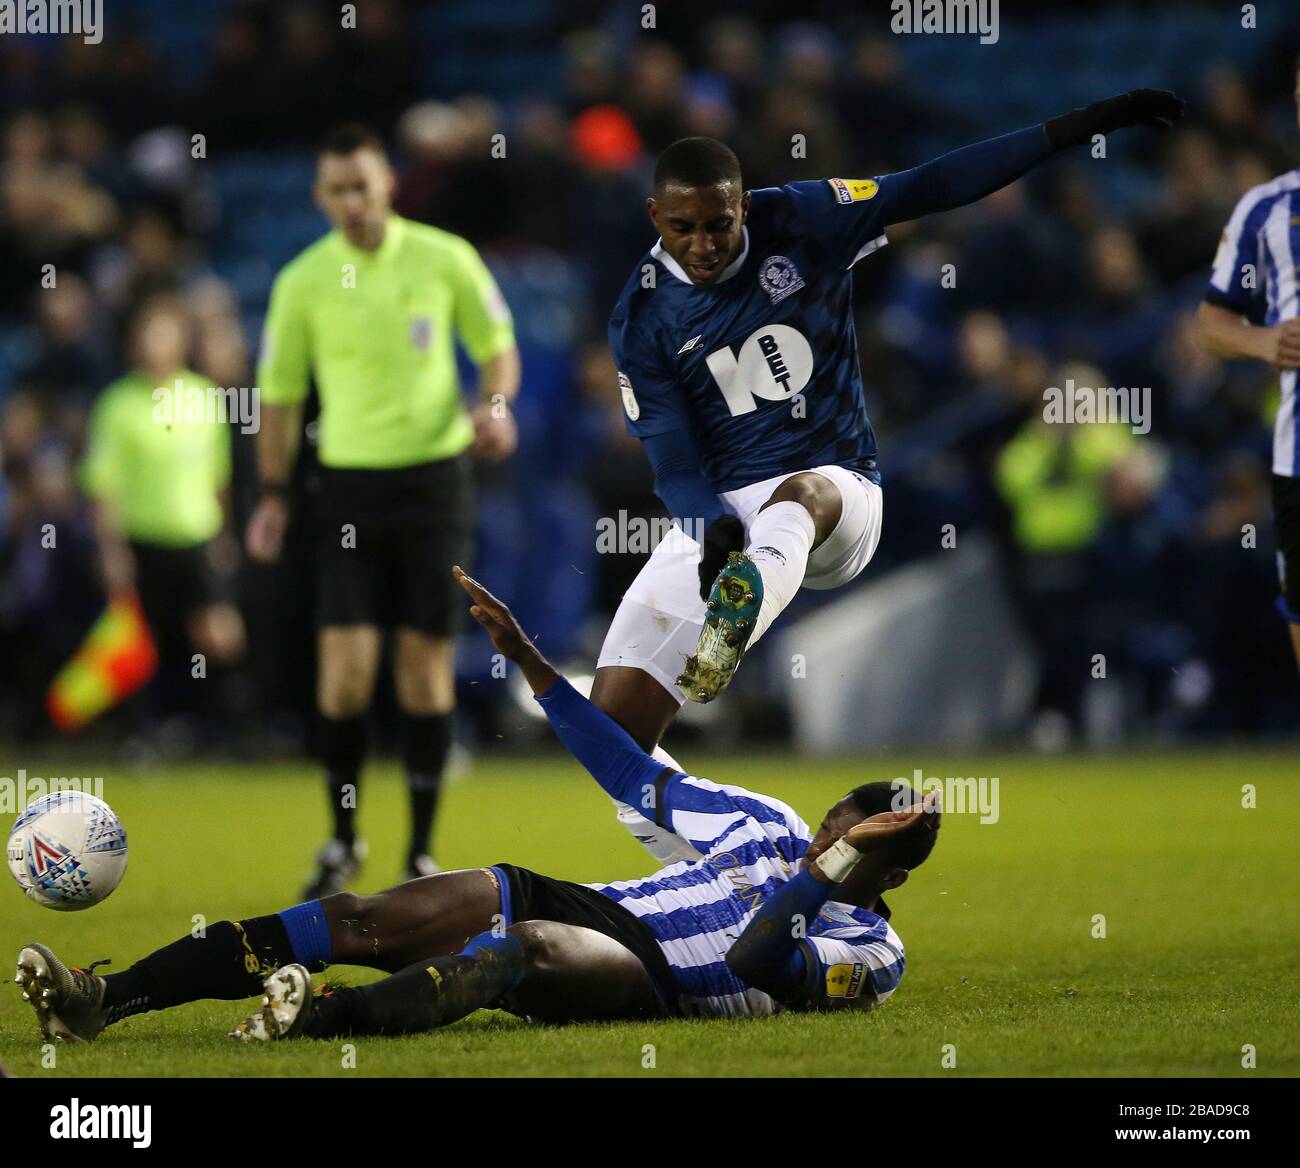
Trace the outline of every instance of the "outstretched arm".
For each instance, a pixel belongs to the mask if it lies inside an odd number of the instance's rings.
[[[807,831],[795,812],[781,801],[734,786],[725,786],[679,772],[653,759],[611,718],[572,688],[530,643],[507,606],[456,566],[452,573],[472,599],[471,616],[488,631],[496,649],[518,665],[561,742],[612,797],[635,808],[647,819],[674,832],[704,854],[745,820],[754,821],[789,861],[795,860],[794,838],[798,830]]]
[[[1143,89],[1101,101],[1034,126],[958,149],[917,167],[885,176],[880,182],[881,221],[887,225],[966,205],[982,198],[1012,182],[1057,151],[1088,143],[1093,136],[1129,126],[1146,125],[1168,128],[1181,117],[1184,103],[1171,92]]]
[[[907,221],[933,213],[956,208],[978,200],[1016,180],[1054,153],[1043,124],[1039,124],[960,148],[911,169],[883,176],[880,183],[880,220],[885,226]]]
[[[1152,90],[1136,90],[1048,120],[1044,123],[967,146],[916,167],[869,180],[830,179],[789,183],[783,190],[808,234],[819,243],[829,260],[848,268],[886,242],[886,226],[969,204],[1013,182],[1055,152],[1089,142],[1093,136],[1129,126],[1171,127],[1181,116],[1184,103],[1171,92]]]
[[[544,658],[524,633],[507,606],[457,566],[452,569],[454,577],[471,598],[470,615],[487,630],[496,648],[519,666],[562,743],[612,797],[637,808],[652,819],[657,797],[657,782],[675,773],[642,750],[620,725],[578,693]]]

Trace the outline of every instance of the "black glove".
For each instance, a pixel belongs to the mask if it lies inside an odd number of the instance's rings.
[[[723,515],[711,523],[705,531],[702,542],[703,552],[699,568],[700,594],[702,600],[707,600],[715,579],[725,564],[730,552],[743,549],[745,540],[744,528],[740,520],[734,516]]]
[[[1170,90],[1138,89],[1075,110],[1047,121],[1045,127],[1052,149],[1058,150],[1090,142],[1094,134],[1106,134],[1117,129],[1140,125],[1146,125],[1168,130],[1183,117],[1185,102]]]

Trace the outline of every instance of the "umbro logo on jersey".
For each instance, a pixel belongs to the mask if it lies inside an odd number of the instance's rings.
[[[681,355],[694,349],[702,341],[702,334],[691,338],[678,350],[677,355]]]

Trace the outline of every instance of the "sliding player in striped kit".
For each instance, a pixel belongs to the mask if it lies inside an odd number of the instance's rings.
[[[264,1003],[232,1035],[247,1041],[418,1033],[453,1022],[479,1008],[494,1007],[548,1022],[684,1016],[763,1016],[777,1011],[872,1006],[892,995],[904,971],[903,945],[887,921],[882,892],[900,886],[933,849],[940,823],[939,809],[903,782],[866,783],[829,809],[815,835],[789,806],[773,798],[678,772],[652,759],[615,723],[574,690],[537,652],[504,604],[457,569],[457,578],[472,600],[471,614],[488,631],[497,650],[517,664],[561,740],[607,792],[691,842],[703,858],[673,865],[644,880],[579,885],[508,864],[426,876],[370,897],[341,893],[262,917],[219,923],[158,950],[117,975],[69,969],[44,945],[30,944],[19,955],[17,979],[46,1036],[89,1040],[123,1017],[203,998],[240,998],[263,989]],[[333,963],[384,969],[393,975],[367,985],[312,993],[311,973]]]
[[[950,153],[911,170],[869,179],[806,181],[751,192],[744,190],[738,159],[727,146],[709,138],[687,138],[671,145],[658,160],[647,210],[660,239],[633,272],[610,319],[609,330],[629,432],[640,438],[655,472],[656,491],[677,523],[627,590],[600,653],[592,700],[665,765],[677,765],[657,744],[685,699],[708,703],[728,684],[740,661],[802,587],[831,590],[852,581],[872,558],[881,533],[882,501],[875,435],[866,414],[851,305],[852,267],[886,243],[887,226],[972,202],[1010,183],[1055,153],[1120,128],[1141,125],[1168,128],[1181,117],[1183,104],[1172,92],[1137,90]],[[698,854],[623,806],[618,816],[662,863]]]
[[[1292,646],[1300,666],[1300,412],[1297,401],[1297,381],[1300,376],[1300,288],[1296,271],[1300,261],[1300,171],[1300,167],[1250,190],[1239,200],[1222,236],[1209,284],[1196,318],[1202,347],[1220,357],[1260,359],[1278,368],[1281,393],[1274,429],[1272,484],[1280,586],[1277,606],[1289,624]],[[1296,103],[1300,121],[1300,58],[1296,70]]]

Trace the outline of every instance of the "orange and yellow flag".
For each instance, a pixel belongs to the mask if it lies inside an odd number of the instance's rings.
[[[74,733],[113,706],[124,700],[147,683],[157,667],[157,652],[138,598],[133,592],[123,592],[112,597],[106,610],[98,619],[77,651],[52,681],[46,697],[47,710],[54,725],[64,733]]]

